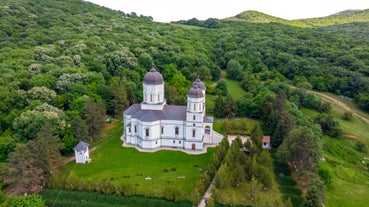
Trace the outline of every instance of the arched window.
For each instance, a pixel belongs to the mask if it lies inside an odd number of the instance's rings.
[[[194,111],[196,111],[196,104],[194,104]]]
[[[146,128],[145,131],[145,136],[148,137],[150,136],[149,132],[149,128]]]
[[[196,116],[194,114],[193,116],[193,120],[196,120]]]
[[[175,127],[175,135],[179,135],[179,127]]]
[[[192,132],[192,136],[193,138],[196,137],[196,129],[193,129]]]
[[[150,100],[152,103],[153,99],[152,95],[150,95],[150,96]]]

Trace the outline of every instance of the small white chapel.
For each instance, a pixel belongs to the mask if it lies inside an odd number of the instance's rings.
[[[187,95],[187,106],[167,105],[164,96],[164,81],[162,75],[155,68],[153,63],[151,70],[145,74],[143,81],[143,102],[140,104],[133,104],[128,109],[123,112],[124,124],[124,133],[121,139],[128,145],[138,146],[143,149],[174,148],[199,151],[203,150],[205,144],[217,144],[222,140],[223,136],[213,130],[213,117],[205,116],[205,96],[206,88],[203,82],[198,77],[193,83]]]

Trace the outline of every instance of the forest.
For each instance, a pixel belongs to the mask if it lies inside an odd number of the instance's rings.
[[[211,18],[204,21],[193,19],[169,23],[156,23],[152,17],[119,11],[115,11],[80,0],[52,0],[35,2],[30,0],[11,0],[0,2],[0,138],[1,186],[8,196],[38,193],[45,187],[52,170],[58,166],[61,156],[71,154],[79,140],[94,142],[99,138],[108,118],[122,120],[122,112],[130,105],[142,101],[142,78],[153,62],[164,77],[167,104],[185,104],[187,91],[192,81],[198,76],[208,84],[208,94],[215,96],[214,107],[207,111],[217,118],[247,117],[262,120],[261,133],[270,134],[275,151],[272,156],[276,165],[285,166],[297,172],[297,180],[304,182],[305,201],[297,200],[291,201],[308,206],[317,206],[315,202],[324,202],[324,196],[320,193],[326,182],[319,173],[319,161],[322,156],[322,136],[341,138],[343,133],[338,124],[328,113],[331,106],[306,91],[313,90],[333,93],[354,101],[362,110],[369,111],[369,34],[366,28],[369,21],[369,11],[337,15],[336,24],[331,24],[333,17],[308,20],[297,23],[289,23],[256,13],[242,13],[233,18],[221,20]],[[270,184],[264,179],[271,179],[272,167],[271,158],[256,149],[251,150],[251,146],[243,146],[239,142],[231,146],[233,154],[221,153],[225,163],[215,162],[214,167],[224,174],[228,168],[245,170],[243,178],[224,181],[214,171],[209,177],[214,177],[218,189],[235,186],[238,182],[264,180],[264,187]],[[246,94],[234,100],[224,79],[239,81]],[[314,120],[301,113],[301,108],[316,110],[321,114]],[[252,151],[247,158],[237,152],[245,147]],[[0,202],[18,203],[6,198],[1,191]],[[261,142],[259,133],[254,136],[256,142]],[[216,87],[209,87],[214,82]]]

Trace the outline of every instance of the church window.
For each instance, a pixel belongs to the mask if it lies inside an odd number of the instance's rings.
[[[205,110],[205,103],[201,104],[203,105],[203,110]]]
[[[194,114],[193,116],[193,120],[196,120],[196,116]]]
[[[155,144],[159,143],[157,142],[156,140]]]
[[[137,133],[137,126],[135,124],[134,129],[134,133]]]
[[[149,137],[149,128],[147,128],[146,127],[145,132],[146,137]]]
[[[181,141],[179,141],[179,144],[181,144]]]
[[[196,137],[196,130],[194,128],[192,131],[192,137]]]
[[[161,126],[161,134],[164,134],[164,128],[165,127]]]
[[[175,140],[173,140],[173,143],[175,143]]]
[[[153,99],[152,95],[150,95],[150,96],[150,100],[152,103]]]
[[[158,94],[158,101],[160,101],[160,94]]]
[[[128,132],[131,133],[131,129],[132,128],[128,127]]]
[[[194,111],[196,111],[196,104],[194,104]]]
[[[196,125],[194,122],[193,124],[194,128]]]
[[[179,127],[175,127],[175,135],[179,135]]]
[[[190,104],[188,104],[188,110],[190,110]]]

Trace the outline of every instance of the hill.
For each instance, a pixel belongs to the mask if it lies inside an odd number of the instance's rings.
[[[192,25],[155,23],[151,18],[112,10],[79,0],[58,1],[54,0],[36,2],[29,0],[0,1],[0,70],[1,74],[0,87],[0,160],[5,163],[2,172],[6,192],[31,193],[41,189],[43,185],[39,178],[47,179],[55,162],[37,150],[43,138],[56,138],[57,142],[46,146],[57,146],[64,144],[62,151],[64,155],[70,153],[78,140],[98,142],[105,126],[106,114],[120,120],[122,111],[131,104],[142,102],[142,78],[153,62],[166,80],[165,93],[168,104],[186,104],[187,88],[198,74],[209,86],[207,92],[213,99],[218,118],[236,116],[256,119],[262,123],[263,134],[270,135],[274,147],[273,156],[279,167],[272,173],[273,165],[269,155],[260,155],[258,149],[253,148],[251,154],[239,153],[244,146],[240,144],[232,149],[224,163],[216,158],[217,167],[210,166],[211,176],[203,178],[208,182],[218,171],[218,166],[223,164],[220,173],[233,176],[218,176],[216,199],[221,200],[223,189],[231,199],[234,192],[243,193],[241,197],[251,203],[253,199],[251,188],[262,189],[260,183],[283,194],[283,202],[291,202],[300,207],[312,192],[309,186],[302,185],[306,175],[311,175],[317,183],[311,182],[324,192],[321,181],[328,178],[318,174],[318,163],[322,154],[327,154],[329,159],[328,169],[322,169],[329,174],[332,169],[337,170],[341,183],[350,183],[346,180],[356,167],[361,166],[358,157],[367,157],[368,142],[340,141],[340,135],[353,132],[350,122],[341,120],[337,114],[337,108],[333,108],[335,113],[329,111],[329,106],[314,96],[305,93],[304,88],[333,93],[351,98],[362,110],[369,110],[369,41],[365,33],[360,33],[360,28],[366,28],[368,11],[363,11],[326,17],[321,19],[289,21],[254,12],[246,12],[226,20],[209,19],[204,22],[194,19],[180,23]],[[301,167],[306,174],[295,173],[296,169],[288,163],[297,162],[291,157],[278,157],[282,152],[277,149],[294,150],[288,147],[294,139],[285,139],[305,131],[314,142],[311,146],[317,146],[315,151],[310,151],[316,156]],[[21,173],[9,173],[11,169],[21,169],[27,165],[16,165],[20,156],[37,169],[21,177],[10,177]],[[329,200],[327,206],[339,203],[344,194],[333,184],[334,189],[328,189]],[[326,26],[338,21],[342,27],[355,28],[343,35],[338,25]],[[359,169],[360,182],[368,176],[364,168]],[[367,198],[364,194],[354,205],[360,206]],[[296,85],[299,89],[291,90],[287,85]],[[366,131],[354,136],[366,137]],[[347,185],[347,192],[357,186]],[[221,177],[228,178],[223,186]],[[329,122],[328,128],[324,128],[324,122]],[[30,183],[39,187],[30,189]],[[193,181],[201,177],[197,173]],[[351,123],[360,123],[356,118]],[[341,160],[345,168],[340,168]],[[354,19],[363,22],[353,23]],[[271,182],[275,177],[278,183]],[[343,126],[341,131],[338,122]]]
[[[246,11],[239,14],[233,17],[227,18],[223,20],[227,21],[243,21],[257,23],[279,23],[293,26],[304,27],[323,27],[335,25],[339,25],[352,23],[356,23],[369,22],[369,10],[347,10],[325,17],[313,18],[305,19],[287,20],[269,15],[260,12],[254,11]]]

